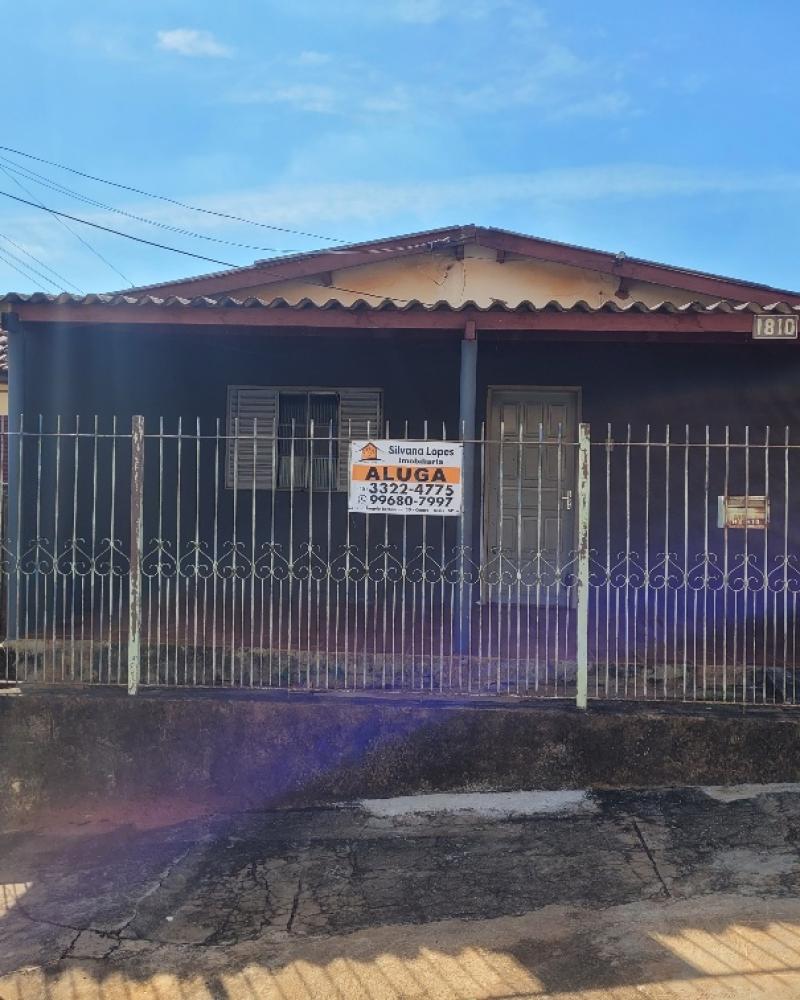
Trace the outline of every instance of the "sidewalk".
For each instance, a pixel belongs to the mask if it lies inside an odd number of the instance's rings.
[[[550,792],[416,796],[313,809],[178,817],[159,803],[141,804],[136,822],[123,815],[52,816],[45,826],[0,835],[0,997],[27,1000],[250,998],[524,998],[635,998],[798,997],[800,990],[800,786],[757,786],[734,789],[686,789],[640,792]]]

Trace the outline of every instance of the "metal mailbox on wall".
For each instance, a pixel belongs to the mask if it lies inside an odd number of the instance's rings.
[[[766,530],[769,525],[769,500],[767,496],[718,496],[718,528],[726,528],[756,530]]]

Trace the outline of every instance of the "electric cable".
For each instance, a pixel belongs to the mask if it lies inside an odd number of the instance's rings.
[[[192,205],[167,196],[154,193],[129,185],[109,180],[68,166],[60,163],[30,154],[12,147],[0,146],[0,150],[31,159],[69,172],[90,180],[111,186],[147,197],[167,202],[188,210],[211,215],[272,230],[335,243],[344,241],[335,238],[266,223],[215,210]]]
[[[294,235],[335,243],[346,244],[346,240],[276,225],[216,210],[190,204],[168,196],[144,190],[135,186],[114,181],[11,147],[0,145],[0,150],[63,170],[92,181],[111,186],[140,195],[169,203],[184,209],[233,221]],[[346,255],[350,254],[371,253],[377,255],[401,251],[430,250],[436,245],[450,242],[449,236],[432,240],[422,240],[417,243],[399,246],[350,248],[332,247],[322,252]],[[292,251],[296,253],[308,253],[321,252],[317,251]],[[286,252],[273,248],[263,248],[281,253]],[[30,168],[22,168],[34,173]],[[4,158],[7,164],[9,158]],[[14,164],[19,168],[21,164]]]
[[[79,294],[83,294],[81,290],[78,286],[71,282],[49,265],[34,255],[24,247],[17,243],[5,233],[0,232],[0,238],[4,239],[18,250],[49,272],[62,283],[60,286],[65,292],[67,284]],[[56,284],[55,281],[50,283]]]
[[[56,281],[32,265],[28,263],[19,256],[8,249],[4,248],[3,252],[9,257],[17,262],[30,272],[37,275],[43,280],[52,286],[63,291]]]
[[[46,294],[48,294],[47,289],[38,281],[29,274],[23,271],[20,267],[16,265],[4,255],[2,251],[0,251],[0,261],[2,261],[15,271],[23,276],[26,280],[30,281]]]
[[[93,199],[32,171],[21,170],[5,157],[0,156],[0,161],[5,164],[7,169],[49,189],[68,196],[97,208],[120,215],[133,220],[196,239],[201,239],[238,248],[267,252],[284,253],[290,252],[279,248],[247,244],[207,235],[135,214]]]
[[[242,265],[237,265],[163,244],[130,234],[48,207],[43,204],[21,198],[8,192],[0,190],[0,195],[21,203],[40,209],[57,217],[66,219],[140,243],[220,265],[236,270],[242,269]],[[133,283],[123,275],[122,276],[133,288]],[[4,169],[0,164],[0,170]]]
[[[60,224],[77,239],[93,254],[124,280],[129,286],[133,287],[134,283],[118,268],[78,233],[73,230],[66,222],[59,218]],[[0,164],[0,170],[31,197],[35,199],[35,195],[18,179],[14,176]],[[34,207],[44,208],[45,206],[40,202],[35,202]]]

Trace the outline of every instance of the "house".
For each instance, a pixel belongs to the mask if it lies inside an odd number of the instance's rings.
[[[32,675],[124,682],[130,662],[141,663],[140,682],[569,694],[588,659],[590,694],[741,700],[793,696],[798,526],[793,513],[800,361],[797,328],[800,293],[477,226],[464,225],[258,262],[247,267],[105,295],[7,295],[1,300],[9,343],[10,502],[8,522],[9,636]],[[464,442],[457,516],[348,512],[349,442],[367,450],[389,440]]]

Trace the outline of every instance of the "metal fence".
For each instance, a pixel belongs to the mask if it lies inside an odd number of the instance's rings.
[[[662,428],[657,435],[644,426],[637,437],[629,426],[616,438],[609,425],[601,441],[593,442],[593,511],[589,578],[590,600],[590,695],[599,698],[638,698],[725,701],[745,703],[795,703],[797,699],[797,600],[800,589],[800,522],[796,492],[800,446],[791,442],[790,428],[728,428]]]
[[[788,429],[694,429],[606,428],[594,439],[586,423],[572,439],[545,427],[464,441],[475,499],[473,519],[348,512],[344,483],[352,427],[241,422],[227,435],[223,426],[155,426],[55,421],[50,428],[39,418],[32,430],[24,422],[1,441],[9,460],[8,502],[1,512],[2,573],[7,609],[0,678],[9,682],[187,686],[365,690],[587,699],[703,700],[736,703],[795,702],[799,538],[791,483],[800,447],[791,443]],[[367,434],[408,437],[407,428],[367,429]],[[423,438],[447,438],[446,428],[426,426]]]

